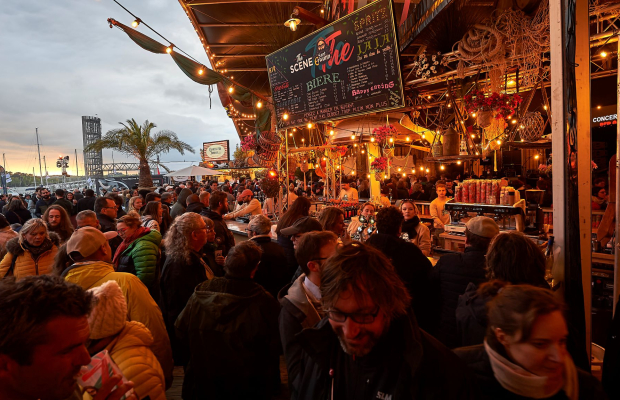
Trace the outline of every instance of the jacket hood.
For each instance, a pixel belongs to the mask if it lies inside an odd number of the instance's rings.
[[[186,188],[185,188],[183,189],[182,189],[178,196],[177,203],[181,203],[184,209],[186,206],[186,199],[193,193],[190,189]]]
[[[200,214],[204,207],[204,206],[202,203],[198,202],[197,203],[193,203],[187,206],[186,208],[186,212],[194,212]]]
[[[210,210],[207,210],[205,213],[205,210],[203,210],[202,215],[204,215],[210,219],[214,221],[219,220],[223,220],[222,216],[218,213]]]
[[[112,264],[101,261],[91,262],[77,263],[66,269],[60,276],[64,278],[68,281],[74,283],[78,283],[86,290],[90,289],[98,282],[107,275],[114,272],[114,269]]]
[[[285,298],[289,300],[292,304],[298,308],[303,311],[307,307],[312,307],[308,300],[303,287],[303,282],[305,279],[305,274],[301,274],[291,285],[288,285],[279,292],[278,296],[278,300]]]
[[[216,278],[204,282],[197,287],[194,294],[198,303],[209,309],[209,319],[213,320],[218,326],[223,321],[234,319],[241,314],[253,303],[257,301],[260,297],[265,296],[266,292],[262,287],[251,280],[243,280],[224,278]]]
[[[21,245],[19,241],[19,236],[18,236],[11,239],[6,243],[6,247],[7,251],[14,255],[18,256],[24,253],[24,249]],[[50,239],[52,245],[58,247],[61,240],[59,235],[53,232],[48,232]]]
[[[141,346],[149,347],[153,344],[154,340],[152,335],[148,328],[142,323],[135,321],[127,321],[124,328],[118,333],[116,338],[111,347],[113,347],[115,351],[127,349],[133,347],[143,347]]]
[[[148,241],[153,243],[159,246],[161,242],[162,238],[161,233],[155,230],[151,230],[150,232],[136,239],[132,244],[133,245],[138,242],[141,241]]]
[[[472,315],[481,326],[487,326],[487,310],[486,305],[490,298],[484,298],[477,293],[478,288],[476,284],[470,282],[467,287],[465,293],[459,297],[459,303],[464,302],[465,306],[469,311],[470,315]]]

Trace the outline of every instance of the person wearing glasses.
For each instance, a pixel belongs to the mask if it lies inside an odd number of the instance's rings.
[[[160,283],[160,304],[167,330],[170,337],[175,365],[186,365],[176,334],[174,324],[177,318],[187,303],[197,285],[208,279],[214,279],[215,273],[203,259],[203,247],[207,244],[209,235],[214,232],[213,226],[208,226],[204,217],[194,213],[185,213],[176,218],[166,234],[162,242],[166,255],[166,259],[162,269]]]
[[[187,350],[188,359],[183,386],[183,399],[270,399],[280,387],[279,355],[281,350],[278,332],[278,317],[280,310],[278,302],[257,283],[252,280],[259,267],[262,250],[253,241],[249,240],[238,244],[231,249],[225,261],[225,276],[207,280],[198,285],[175,323],[177,336]]]
[[[278,299],[282,307],[279,320],[280,335],[287,366],[289,381],[293,381],[300,369],[299,361],[302,349],[295,336],[304,329],[312,328],[325,316],[320,303],[321,297],[320,285],[322,269],[327,259],[335,253],[338,241],[336,235],[329,231],[306,232],[298,242],[295,254],[303,272],[295,281],[282,289],[278,295]]]
[[[381,252],[365,244],[353,243],[338,249],[334,255],[325,261],[321,276],[321,305],[327,316],[314,328],[304,330],[296,336],[302,348],[299,363],[299,372],[292,381],[293,397],[299,400],[310,399],[474,399],[470,374],[457,356],[427,333],[419,328],[410,305],[411,297],[391,263]]]
[[[117,233],[117,222],[116,222],[118,207],[114,199],[106,196],[96,198],[94,205],[95,214],[99,225],[98,229],[108,237],[110,246],[113,253],[114,254],[123,241],[123,239],[117,235],[112,236],[112,233]],[[80,225],[79,218],[76,218],[79,227]],[[89,226],[98,227],[95,225],[91,225]],[[90,211],[89,209],[82,212]]]

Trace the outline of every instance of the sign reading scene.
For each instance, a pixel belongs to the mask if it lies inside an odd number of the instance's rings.
[[[319,122],[403,107],[404,100],[395,27],[391,0],[378,0],[267,56],[266,60],[271,88],[277,116],[281,127],[299,126],[309,122]],[[286,121],[282,117],[284,112],[290,116]]]
[[[229,150],[229,140],[222,140],[224,141],[209,142],[203,143],[203,162],[210,162],[215,163],[228,161],[230,157]]]

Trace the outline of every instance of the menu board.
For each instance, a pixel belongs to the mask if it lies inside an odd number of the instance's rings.
[[[302,126],[308,122],[321,122],[403,107],[404,99],[398,52],[398,47],[391,0],[377,0],[364,7],[267,56],[266,60],[273,99],[280,127]],[[286,121],[281,117],[286,113],[290,116]]]

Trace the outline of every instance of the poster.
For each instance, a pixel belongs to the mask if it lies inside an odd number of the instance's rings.
[[[280,127],[302,126],[308,122],[321,122],[404,107],[404,99],[392,5],[391,0],[377,0],[329,25],[267,56],[266,61],[273,98]],[[282,117],[285,113],[290,117],[286,121]]]
[[[203,143],[203,162],[207,163],[211,163],[226,162],[230,160],[230,155],[229,140],[223,140],[222,141],[210,142]]]

